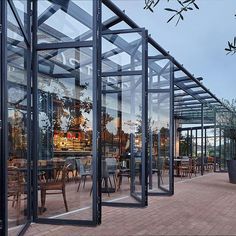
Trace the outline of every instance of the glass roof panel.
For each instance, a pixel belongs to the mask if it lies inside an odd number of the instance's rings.
[[[92,40],[92,31],[91,31],[93,23],[92,15],[93,9],[93,0],[81,1],[75,0],[71,0],[55,4],[47,4],[47,1],[38,2],[39,7],[38,11],[41,13],[38,17],[39,21],[39,43],[65,42],[80,41]]]

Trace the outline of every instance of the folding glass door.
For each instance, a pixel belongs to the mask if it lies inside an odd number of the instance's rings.
[[[102,118],[101,123],[102,147],[102,197],[103,205],[124,206],[143,206],[147,205],[147,151],[146,147],[147,117],[147,104],[146,93],[147,83],[146,66],[147,46],[146,42],[147,36],[147,32],[143,29],[125,29],[123,30],[107,30],[102,32]]]
[[[149,165],[148,163],[149,171],[149,195],[164,194],[173,194],[173,148],[174,144],[173,135],[173,120],[172,116],[173,106],[173,95],[171,91],[173,84],[173,64],[169,58],[161,55],[155,56],[150,55],[148,59],[148,126],[149,142],[148,149]]]
[[[99,198],[98,169],[99,154],[98,149],[99,143],[98,134],[99,128],[97,119],[98,115],[99,93],[98,65],[99,45],[99,31],[100,1],[66,1],[42,0],[33,2],[34,27],[33,36],[34,43],[33,73],[34,141],[33,147],[34,167],[34,217],[36,222],[93,225],[99,224],[101,215]]]
[[[25,231],[30,219],[31,201],[30,174],[30,127],[31,117],[30,113],[31,105],[31,98],[30,49],[31,45],[30,38],[30,20],[29,15],[30,5],[30,1],[15,1],[10,0],[6,1],[1,1],[1,14],[2,18],[1,33],[1,99],[1,127],[1,167],[4,174],[1,185],[4,194],[0,201],[5,210],[1,209],[3,220],[4,231],[1,235],[7,234],[16,235],[21,234]]]

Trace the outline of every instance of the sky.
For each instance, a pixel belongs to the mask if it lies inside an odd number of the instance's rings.
[[[236,98],[236,80],[235,76],[236,68],[236,55],[226,55],[224,48],[227,47],[227,42],[233,40],[236,35],[236,5],[236,0],[195,0],[200,9],[184,13],[184,21],[182,21],[175,27],[176,20],[167,24],[166,22],[173,14],[164,10],[167,7],[172,8],[175,1],[171,0],[169,4],[166,0],[161,0],[158,6],[154,9],[154,13],[143,9],[145,0],[112,0],[120,8],[141,27],[145,27],[154,39],[180,63],[196,77],[203,77],[203,84],[214,94],[220,99],[226,99],[231,100]]]

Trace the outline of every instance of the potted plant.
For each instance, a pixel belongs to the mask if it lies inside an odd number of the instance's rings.
[[[223,136],[231,140],[236,140],[236,100],[232,100],[231,104],[229,101],[224,101],[225,105],[233,112],[222,112],[220,115],[220,123],[223,128]],[[236,158],[235,153],[231,152],[231,155],[227,161],[227,165],[229,178],[229,182],[235,184],[236,184]]]
[[[229,182],[235,184],[236,184],[236,161],[235,159],[233,160],[227,160],[228,173],[229,177]]]

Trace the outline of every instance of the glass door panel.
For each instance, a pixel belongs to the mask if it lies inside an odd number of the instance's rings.
[[[34,5],[37,10],[37,19],[38,25],[37,32],[37,57],[35,61],[37,66],[34,95],[37,101],[33,104],[38,107],[34,111],[37,118],[35,132],[37,142],[34,147],[38,150],[35,154],[35,170],[34,177],[37,187],[34,191],[36,201],[37,221],[44,223],[53,223],[87,225],[94,225],[100,222],[100,215],[99,186],[98,182],[99,174],[99,154],[97,130],[97,114],[99,90],[97,92],[98,82],[98,66],[97,53],[93,50],[99,38],[93,38],[97,33],[97,23],[92,18],[99,16],[99,1],[79,1],[75,0],[63,1],[51,1],[43,0]]]
[[[92,48],[75,48],[46,51],[39,51],[38,56],[39,65],[38,82],[39,122],[39,144],[38,167],[39,176],[38,181],[40,188],[38,194],[39,216],[41,218],[66,219],[83,220],[92,220],[92,192],[93,180],[92,175],[93,171],[92,167],[93,159],[92,153],[93,113],[93,98],[92,93],[93,89],[92,56]],[[55,187],[60,194],[54,194]],[[58,74],[62,75],[59,79]],[[65,63],[63,61],[64,57]]]
[[[148,61],[149,72],[148,85],[148,123],[149,143],[148,147],[149,165],[149,194],[161,194],[170,193],[170,184],[173,178],[172,173],[172,167],[170,164],[170,159],[174,157],[170,157],[170,131],[171,117],[170,113],[171,105],[170,80],[171,80],[171,63],[169,59],[164,57],[160,57],[151,56]]]
[[[144,90],[145,83],[143,82],[145,77],[144,73],[145,69],[143,62],[145,55],[144,49],[145,39],[145,31],[139,29],[129,32],[126,30],[123,32],[119,30],[111,31],[103,34],[102,43],[102,124],[102,162],[105,166],[104,171],[106,172],[102,174],[103,205],[115,205],[123,206],[129,204],[145,205],[146,198],[145,195],[145,175],[145,154],[144,134],[145,121],[143,117],[145,106],[143,102]]]
[[[29,221],[30,209],[29,203],[30,201],[30,156],[30,145],[29,141],[30,131],[30,121],[31,117],[29,111],[31,105],[30,88],[31,84],[30,79],[30,59],[29,55],[30,51],[30,47],[27,36],[25,32],[24,24],[29,20],[28,15],[24,15],[24,12],[27,12],[27,5],[29,2],[25,1],[21,8],[13,2],[7,3],[7,84],[8,102],[7,106],[8,122],[8,149],[7,172],[7,191],[8,213],[8,220],[9,234],[13,235],[17,235]],[[18,15],[18,11],[22,12],[21,17]]]

